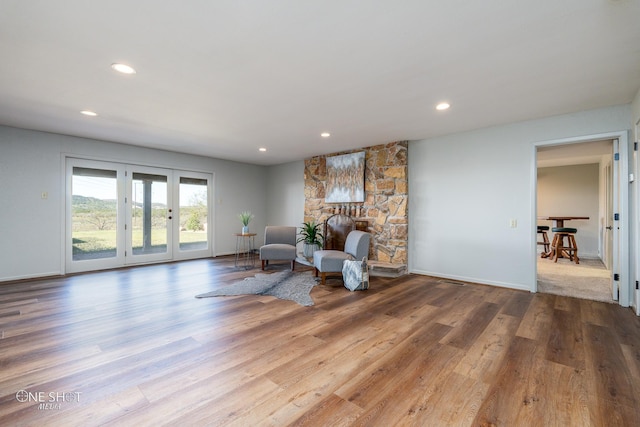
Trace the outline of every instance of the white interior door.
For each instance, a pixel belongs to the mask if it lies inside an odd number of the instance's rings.
[[[605,183],[604,188],[605,195],[604,196],[605,206],[603,230],[603,261],[607,270],[613,270],[613,255],[612,251],[613,245],[613,187],[612,166],[610,162],[604,167],[604,179]]]
[[[613,272],[614,276],[613,287],[613,296],[623,307],[627,307],[631,304],[632,290],[629,272],[629,233],[628,229],[629,219],[629,197],[628,164],[629,158],[627,133],[621,133],[618,138],[614,140],[613,191],[613,207],[614,211],[613,232]]]
[[[614,276],[620,272],[620,251],[621,247],[620,230],[620,197],[621,179],[619,147],[619,141],[614,139],[613,144],[614,161],[613,174],[613,184],[612,186],[613,192],[612,196],[613,200],[613,215],[612,222],[613,226],[612,233],[612,273]],[[620,292],[618,280],[612,280],[612,296],[615,301],[618,301]]]

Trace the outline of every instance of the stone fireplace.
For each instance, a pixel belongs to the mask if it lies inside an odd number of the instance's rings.
[[[373,238],[369,258],[380,263],[406,266],[407,259],[408,208],[407,141],[403,141],[342,152],[334,153],[336,155],[365,151],[365,199],[364,203],[336,204],[325,202],[326,166],[326,158],[331,156],[318,156],[305,160],[304,178],[305,186],[305,202],[304,221],[314,220],[319,223],[338,211],[351,215],[364,228],[371,233]]]

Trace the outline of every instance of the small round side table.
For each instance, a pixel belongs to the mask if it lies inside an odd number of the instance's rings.
[[[237,268],[241,267],[245,269],[249,269],[255,267],[255,262],[254,249],[256,233],[235,233],[236,239],[235,266]]]

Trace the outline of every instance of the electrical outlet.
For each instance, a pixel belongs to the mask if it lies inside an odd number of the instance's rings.
[[[41,195],[41,199],[47,199],[48,197],[48,192],[42,192]]]
[[[510,228],[517,228],[517,219],[510,219]]]

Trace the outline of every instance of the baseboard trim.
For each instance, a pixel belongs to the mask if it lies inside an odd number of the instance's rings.
[[[505,282],[495,281],[489,281],[482,279],[470,277],[455,275],[448,275],[440,273],[414,269],[410,271],[410,273],[424,275],[438,278],[447,279],[469,283],[473,284],[473,283],[477,284],[493,286],[525,291],[533,292],[533,289],[531,287],[524,284],[517,284]]]

